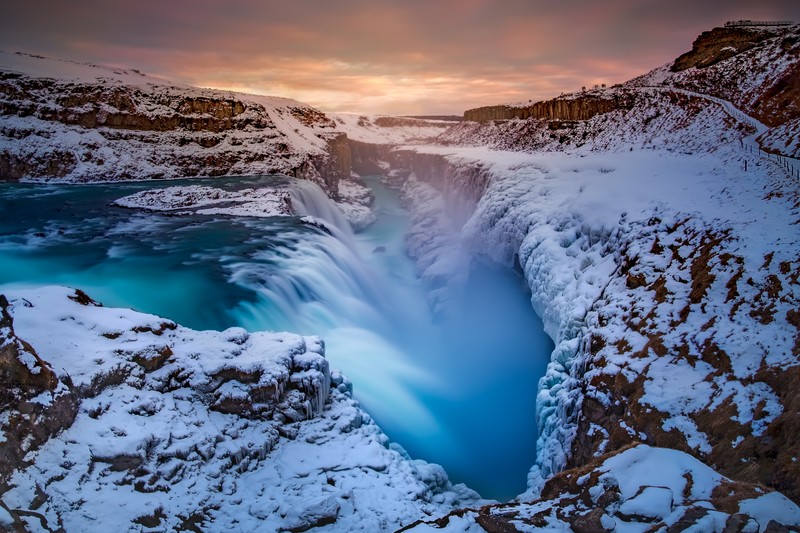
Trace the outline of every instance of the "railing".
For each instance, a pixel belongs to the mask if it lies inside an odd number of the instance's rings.
[[[776,154],[771,153],[764,150],[759,146],[755,146],[749,143],[746,144],[740,140],[741,147],[747,152],[753,153],[757,152],[761,157],[766,157],[768,161],[772,161],[784,168],[791,177],[800,178],[800,169],[798,166],[800,163],[795,159]],[[745,162],[745,170],[748,170],[746,160]]]
[[[790,26],[796,24],[792,21],[762,21],[742,20],[737,21],[730,21],[725,23],[724,27],[738,27],[761,26]]]

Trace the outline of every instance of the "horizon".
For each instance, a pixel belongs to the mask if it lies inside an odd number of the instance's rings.
[[[326,4],[309,0],[289,6],[270,1],[237,0],[223,6],[211,1],[160,3],[148,0],[132,5],[109,5],[101,0],[89,0],[78,6],[49,0],[6,6],[0,25],[0,49],[130,69],[199,87],[292,98],[325,111],[393,115],[462,115],[466,109],[506,103],[544,100],[596,85],[621,83],[668,63],[689,50],[698,34],[736,19],[800,21],[800,4],[778,0],[751,5],[746,1],[695,3],[685,0],[669,4],[623,0],[600,6],[585,0],[567,0],[556,6],[521,1],[443,0],[438,2],[378,0],[365,6],[353,0]]]

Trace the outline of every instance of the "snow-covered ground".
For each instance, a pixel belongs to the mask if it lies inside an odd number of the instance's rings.
[[[452,515],[436,522],[421,523],[406,530],[420,533],[426,531],[479,532],[488,531],[667,531],[765,531],[772,521],[788,526],[800,526],[800,508],[780,494],[738,484],[722,476],[693,457],[675,450],[639,445],[628,449],[577,471],[572,471],[551,480],[545,490],[546,497],[532,502],[495,505]]]
[[[428,140],[438,135],[454,123],[440,120],[429,120],[400,117],[364,115],[341,113],[333,113],[328,116],[334,121],[336,130],[346,133],[349,139],[370,144],[405,144],[410,142]]]
[[[392,531],[423,516],[438,515],[454,508],[482,502],[464,485],[451,486],[442,467],[408,459],[389,446],[386,437],[350,397],[348,382],[336,372],[329,371],[321,339],[285,333],[249,333],[239,327],[221,331],[193,331],[161,318],[128,310],[100,307],[65,287],[48,287],[7,292],[14,332],[54,368],[60,380],[83,397],[75,422],[27,457],[33,465],[13,476],[1,502],[32,531],[61,527],[68,531],[104,531],[137,528],[167,530],[181,529],[256,531],[279,530]],[[44,392],[32,401],[48,403],[54,393]]]

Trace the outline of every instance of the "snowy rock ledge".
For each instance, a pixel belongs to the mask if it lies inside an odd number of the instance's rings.
[[[237,191],[228,191],[215,187],[192,185],[190,186],[177,186],[160,189],[145,190],[116,200],[111,204],[121,207],[151,211],[172,212],[176,214],[187,212],[202,214],[225,214],[237,216],[246,216],[265,217],[293,215],[288,188],[250,188]]]
[[[350,397],[348,383],[340,374],[329,372],[321,339],[284,333],[249,333],[237,327],[222,332],[190,330],[158,317],[128,310],[101,307],[85,294],[58,286],[6,292],[8,302],[3,309],[1,362],[19,375],[43,377],[20,380],[3,395],[1,452],[4,457],[25,456],[3,472],[2,518],[16,528],[97,531],[141,529],[175,530],[304,531],[308,529],[373,532],[394,530],[425,516],[439,516],[459,506],[479,504],[478,495],[462,485],[452,486],[440,466],[409,460],[387,446],[387,438]],[[34,415],[39,425],[50,422],[55,413],[30,407],[54,405],[63,397],[71,399],[72,415],[60,417],[62,431],[54,438],[37,438],[36,424],[24,423]]]
[[[486,506],[475,510],[462,510],[434,521],[422,521],[402,530],[420,533],[427,531],[471,532],[488,531],[507,532],[540,531],[579,531],[590,532],[613,531],[736,531],[740,532],[789,531],[788,527],[800,527],[800,508],[778,492],[768,492],[756,486],[731,481],[691,456],[675,450],[636,445],[597,460],[582,468],[577,468],[555,476],[544,485],[540,500]]]

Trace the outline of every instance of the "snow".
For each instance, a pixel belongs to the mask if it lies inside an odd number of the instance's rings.
[[[319,526],[319,530],[352,531],[392,531],[424,515],[441,514],[457,507],[481,502],[476,494],[462,485],[452,486],[440,466],[410,460],[388,446],[388,439],[345,392],[349,386],[337,375],[338,388],[329,389],[331,379],[320,338],[283,333],[252,332],[235,327],[222,332],[189,330],[161,318],[128,310],[82,305],[68,298],[74,291],[60,287],[7,290],[16,333],[27,341],[57,369],[61,379],[70,376],[78,390],[86,391],[74,424],[31,454],[32,466],[15,474],[2,500],[13,509],[30,507],[39,487],[47,485],[49,498],[38,510],[52,526],[57,523],[67,531],[127,530],[141,516],[160,516],[159,528],[176,529],[190,516],[196,516],[203,529],[257,531]],[[139,360],[164,356],[160,366],[143,367]]]
[[[651,518],[662,519],[668,516],[672,512],[673,500],[673,495],[671,490],[666,488],[649,486],[644,488],[638,495],[625,501],[620,507],[619,512],[626,515],[634,515]]]
[[[739,512],[747,514],[753,517],[761,526],[759,530],[763,532],[766,528],[770,520],[775,520],[787,526],[793,526],[800,527],[800,510],[796,505],[781,494],[777,492],[772,492],[759,497],[743,501],[739,504]]]
[[[122,207],[144,209],[150,211],[166,211],[187,210],[199,214],[227,214],[237,216],[269,217],[291,215],[290,205],[287,199],[289,194],[287,188],[250,188],[237,191],[227,191],[215,187],[192,185],[146,190],[116,200],[111,204]],[[221,207],[208,207],[216,204],[234,204]]]
[[[14,522],[13,518],[9,512],[4,508],[0,506],[0,526],[9,527],[13,526]]]
[[[344,113],[333,113],[329,115],[336,124],[336,130],[346,133],[348,138],[356,141],[374,144],[402,144],[434,138],[454,123],[453,122],[437,120],[413,119],[408,118],[352,114]]]
[[[599,469],[611,476],[617,481],[622,497],[625,501],[639,501],[636,505],[650,499],[650,503],[664,503],[664,493],[654,492],[640,502],[640,488],[654,485],[668,490],[675,503],[680,504],[686,499],[697,500],[705,500],[710,499],[714,488],[719,484],[723,477],[710,468],[688,454],[675,450],[639,445],[605,461]],[[691,490],[687,492],[687,479],[686,474],[690,475],[692,480]]]
[[[0,51],[0,70],[13,72],[33,77],[67,80],[74,82],[89,83],[95,83],[99,81],[111,81],[124,83],[130,85],[145,87],[149,84],[165,84],[165,79],[147,75],[135,69],[118,68],[66,60],[19,52]],[[181,86],[188,89],[187,85]]]

